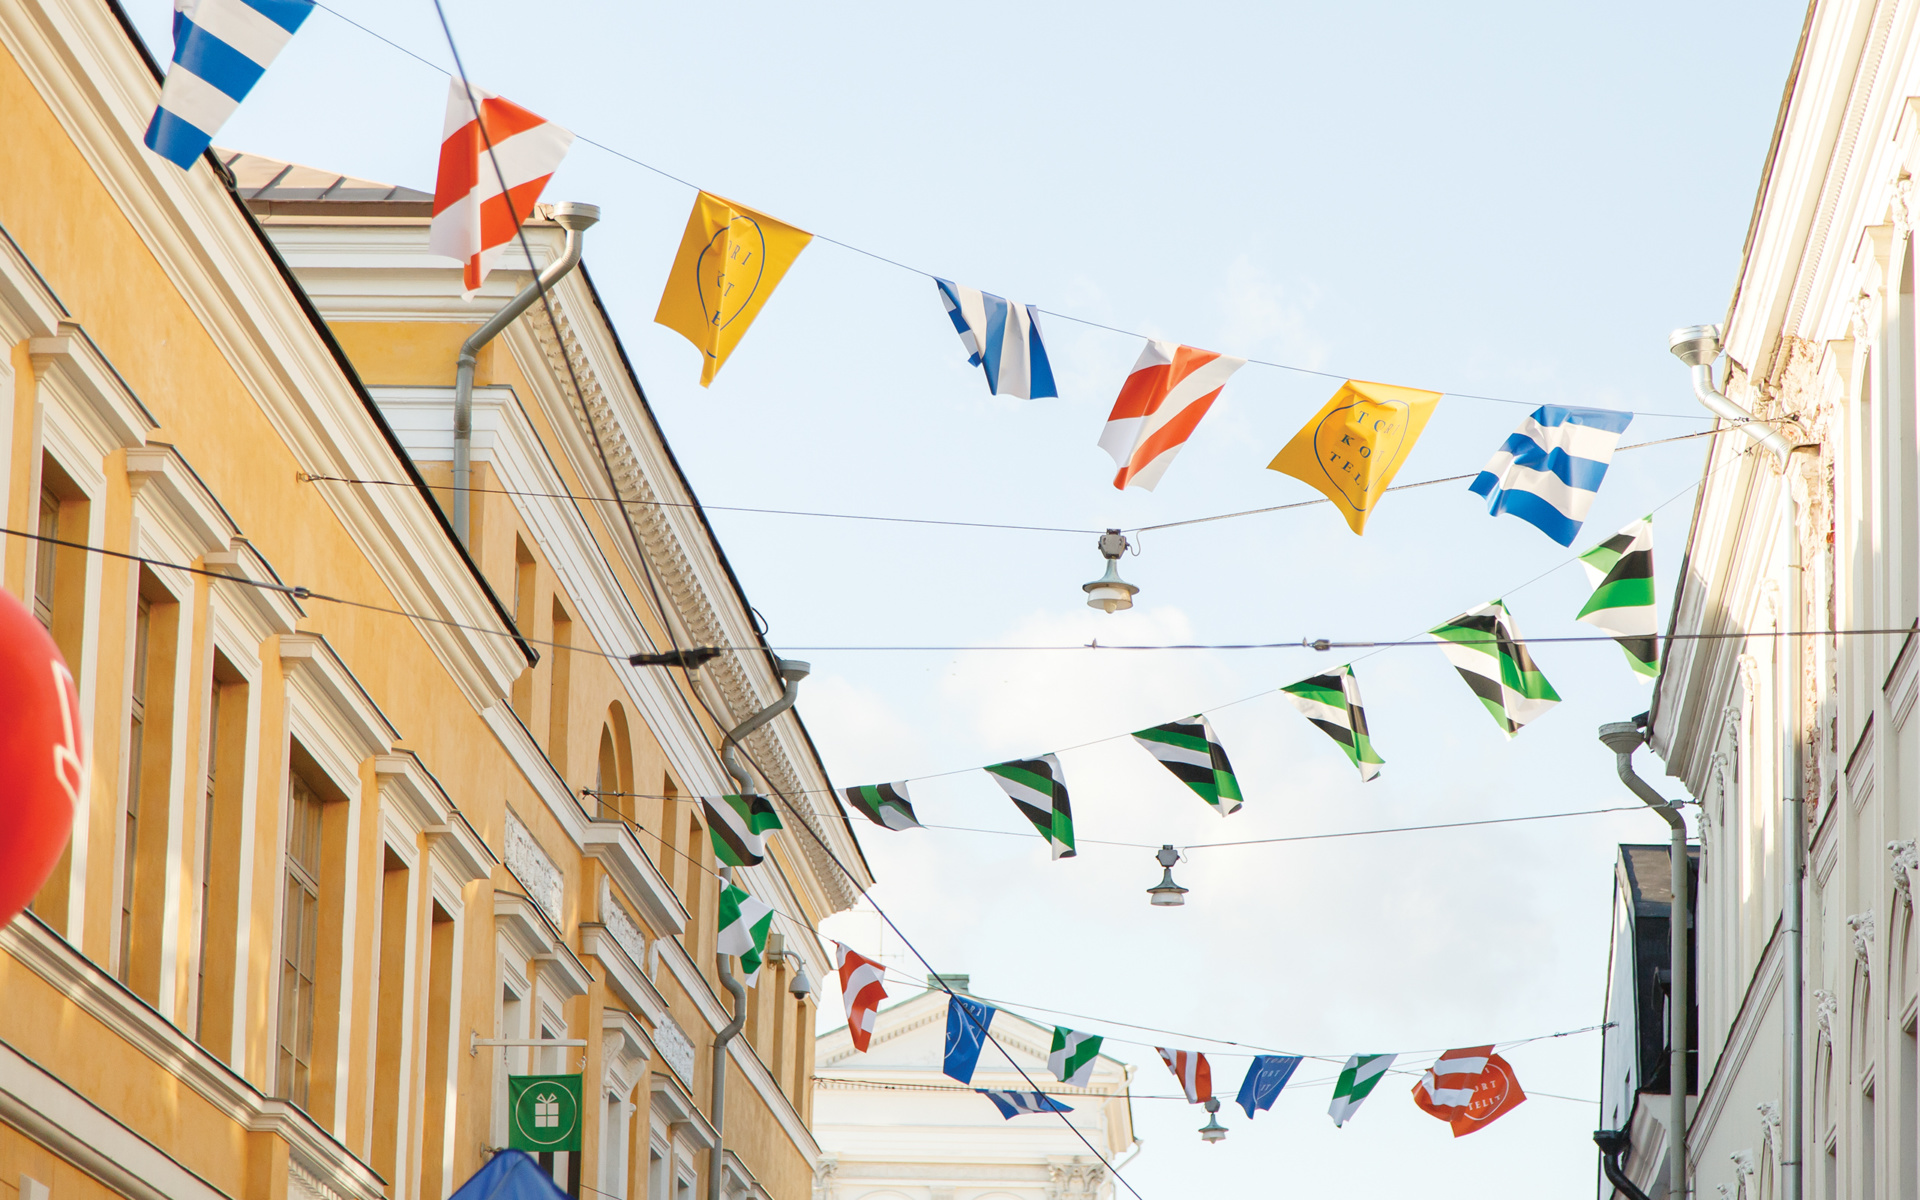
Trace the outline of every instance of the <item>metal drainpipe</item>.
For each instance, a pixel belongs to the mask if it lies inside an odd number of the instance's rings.
[[[1782,1200],[1801,1200],[1803,1193],[1803,1144],[1805,1019],[1804,978],[1804,899],[1805,859],[1804,798],[1802,793],[1803,751],[1798,702],[1803,669],[1801,617],[1803,601],[1803,566],[1798,531],[1800,507],[1792,492],[1789,468],[1794,453],[1815,449],[1810,445],[1792,445],[1779,433],[1759,426],[1748,413],[1712,387],[1712,364],[1722,349],[1718,325],[1679,328],[1670,337],[1670,350],[1690,368],[1697,398],[1708,410],[1729,421],[1780,459],[1786,512],[1790,585],[1788,627],[1789,694],[1794,698],[1788,788],[1783,799],[1788,826],[1785,848],[1789,886],[1784,893],[1782,918],[1788,999],[1783,1013],[1787,1054],[1787,1077],[1783,1100]]]
[[[1616,1190],[1631,1200],[1650,1200],[1646,1193],[1636,1186],[1619,1165],[1620,1155],[1628,1148],[1629,1140],[1627,1130],[1596,1131],[1592,1137],[1602,1153],[1602,1167],[1606,1178],[1615,1186]]]
[[[581,261],[583,232],[599,221],[600,208],[592,204],[565,202],[553,206],[553,220],[567,230],[563,253],[461,345],[457,360],[453,439],[453,487],[450,522],[460,542],[471,549],[469,536],[472,423],[472,393],[477,353]]]
[[[735,1016],[714,1038],[709,1116],[715,1136],[707,1189],[708,1200],[721,1200],[724,1144],[724,1104],[729,1045],[746,1024],[746,988],[731,973],[729,955],[716,955],[718,981],[734,998]],[[810,664],[799,660],[777,659],[784,690],[779,698],[726,733],[722,749],[723,761],[730,775],[737,781],[743,795],[753,791],[753,780],[737,756],[736,744],[791,708],[796,700],[799,683],[810,673]],[[723,867],[720,873],[724,883],[732,884],[732,867]]]
[[[1634,772],[1631,754],[1645,741],[1643,732],[1633,721],[1604,724],[1599,730],[1599,740],[1615,753],[1618,776],[1628,788],[1671,825],[1671,888],[1673,897],[1669,924],[1670,946],[1668,1021],[1670,1034],[1668,1142],[1670,1175],[1669,1196],[1674,1200],[1684,1200],[1687,1193],[1687,1070],[1688,1035],[1686,1019],[1690,1005],[1687,934],[1691,921],[1686,824],[1673,803],[1664,798]]]

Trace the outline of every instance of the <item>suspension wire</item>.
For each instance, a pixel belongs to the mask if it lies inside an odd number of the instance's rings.
[[[687,188],[704,191],[698,184],[590,137],[575,133],[576,140]],[[455,73],[324,3],[316,2],[315,6],[443,75]],[[928,278],[938,278],[933,273],[885,255],[815,231],[813,238],[908,272]],[[1148,335],[1035,305],[1049,315],[1130,337],[1148,340]],[[1246,359],[1249,364],[1344,381],[1355,377],[1262,359]],[[1543,402],[1519,400],[1467,393],[1442,392],[1456,398],[1523,406],[1537,406]],[[1629,412],[1637,416],[1691,420],[1714,420],[1706,414],[1656,412],[1639,410],[1615,410]],[[453,54],[457,72],[466,86],[466,75],[449,33],[449,47]]]
[[[1097,536],[1105,530],[1088,527],[1067,527],[834,512],[652,500],[634,500],[560,492],[430,483],[430,489],[492,494],[529,498],[644,505],[655,507],[919,525]],[[1121,532],[1138,533],[1185,527],[1330,503],[1325,496],[1306,500],[1150,525],[1123,527]],[[361,486],[413,487],[412,482],[310,474],[303,472],[297,477],[303,482],[331,482]],[[1736,426],[1727,427],[1616,447],[1616,453],[1733,432]],[[1392,485],[1382,492],[1416,489],[1477,478],[1478,472]]]

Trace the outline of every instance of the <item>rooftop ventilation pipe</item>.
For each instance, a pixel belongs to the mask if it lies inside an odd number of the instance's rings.
[[[1804,742],[1797,709],[1793,721],[1786,795],[1785,875],[1789,885],[1784,889],[1782,920],[1788,999],[1783,1010],[1787,1077],[1783,1098],[1782,1134],[1783,1200],[1801,1200],[1803,1193],[1803,1122],[1805,1083],[1804,885],[1806,852],[1802,786]],[[1787,469],[1793,453],[1816,451],[1817,445],[1791,445],[1776,431],[1768,430],[1712,387],[1712,363],[1721,351],[1720,327],[1709,325],[1681,328],[1670,335],[1670,350],[1691,369],[1696,395],[1709,410],[1734,423],[1738,429],[1777,455],[1782,468],[1781,491],[1785,512],[1790,595],[1787,604],[1787,695],[1797,695],[1802,671],[1803,562],[1799,534],[1800,510]]]
[[[734,1017],[715,1035],[713,1045],[712,1075],[709,1119],[715,1133],[707,1189],[708,1200],[723,1200],[722,1176],[724,1164],[724,1104],[729,1044],[743,1029],[746,1019],[746,989],[731,973],[729,955],[716,955],[718,978],[724,989],[734,998]],[[779,658],[775,660],[784,688],[779,698],[726,733],[722,748],[723,762],[745,796],[753,791],[753,779],[739,759],[737,744],[793,706],[800,682],[811,672],[809,662]],[[732,883],[732,867],[722,867],[721,874],[726,883]]]
[[[567,231],[563,253],[461,345],[458,357],[454,414],[451,524],[460,543],[469,548],[472,421],[472,392],[477,353],[581,261],[583,232],[599,221],[600,211],[596,205],[574,202],[554,204],[551,218]]]
[[[1668,801],[1637,775],[1632,765],[1632,754],[1646,739],[1638,721],[1607,723],[1599,729],[1599,740],[1615,754],[1618,775],[1622,782],[1666,821],[1671,829],[1671,889],[1673,897],[1669,922],[1670,955],[1668,1001],[1668,1028],[1670,1032],[1668,1141],[1670,1178],[1668,1196],[1683,1197],[1687,1194],[1687,1072],[1688,1034],[1686,1017],[1690,1006],[1687,932],[1691,925],[1687,829],[1675,802]]]

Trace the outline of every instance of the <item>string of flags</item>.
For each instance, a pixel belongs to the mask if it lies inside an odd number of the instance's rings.
[[[1426,631],[1508,739],[1558,705],[1561,698],[1531,654],[1505,601],[1494,599]],[[1636,521],[1580,558],[1596,585],[1578,618],[1610,634],[1622,647],[1637,679],[1656,675],[1657,610],[1653,580],[1651,517]],[[1226,751],[1204,713],[1134,731],[1132,739],[1213,810],[1225,818],[1244,807],[1244,792]],[[1327,734],[1367,782],[1377,778],[1385,762],[1375,748],[1357,677],[1351,662],[1282,687],[1279,692],[1314,726]],[[1076,855],[1074,827],[1065,775],[1056,753],[984,767],[1046,843],[1054,860]],[[909,801],[906,781],[841,789],[848,805],[890,832],[921,827]],[[725,832],[732,852],[730,813],[708,805],[717,854]],[[727,797],[730,807],[746,802],[738,797]]]
[[[1527,1099],[1510,1064],[1489,1045],[1445,1051],[1420,1077],[1411,1092],[1417,1107],[1450,1125],[1456,1138],[1485,1127]],[[997,1008],[972,997],[949,991],[942,1071],[962,1085],[970,1087]],[[1398,1055],[1387,1053],[1350,1055],[1335,1081],[1328,1114],[1338,1128],[1351,1120],[1389,1072]],[[1271,1108],[1304,1060],[1302,1055],[1258,1054],[1251,1059],[1234,1100],[1250,1119]],[[1104,1038],[1055,1025],[1046,1069],[1066,1087],[1090,1088]],[[866,1052],[877,1000],[856,997],[851,987],[862,987],[863,996],[878,986],[877,964],[836,941],[843,979],[855,981],[845,987],[849,1029],[857,1051]],[[1217,1110],[1211,1065],[1205,1053],[1170,1047],[1154,1047],[1189,1103]],[[973,1088],[993,1103],[1006,1120],[1019,1116],[1074,1111],[1044,1091]],[[872,980],[862,983],[868,970],[876,972]]]
[[[455,77],[450,83],[428,247],[463,264],[463,292],[470,301],[539,199],[574,139],[571,131]],[[758,210],[702,190],[696,195],[654,319],[685,337],[702,354],[701,386],[709,386],[814,235]],[[191,166],[315,6],[311,0],[175,0],[174,57],[147,132],[146,145],[182,170]],[[1304,481],[1332,501],[1357,536],[1421,435],[1443,392],[1349,379],[1274,457],[1268,468]],[[1565,546],[1575,538],[1631,413],[1543,404],[1505,441],[1469,488],[1488,501],[1490,514],[1513,513]],[[1145,339],[1144,348],[1122,384],[1098,441],[1117,464],[1114,487],[1153,490],[1245,359],[1168,341]],[[1059,394],[1037,307],[930,276],[970,364],[981,368],[991,394],[1041,400]]]

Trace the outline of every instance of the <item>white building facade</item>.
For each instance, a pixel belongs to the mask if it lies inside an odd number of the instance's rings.
[[[1138,1148],[1131,1121],[1129,1065],[1101,1055],[1087,1089],[1067,1088],[1046,1069],[1053,1030],[1005,1011],[997,1012],[989,1031],[1034,1082],[1028,1084],[991,1043],[984,1047],[971,1086],[964,1087],[942,1073],[949,1000],[944,991],[930,990],[879,1011],[867,1052],[856,1051],[845,1025],[816,1039],[813,1129],[822,1151],[813,1200],[1112,1200],[1117,1186],[1106,1164],[1122,1168]],[[1053,1113],[1006,1117],[974,1088],[1029,1090],[1035,1085],[1073,1109],[1065,1121]]]
[[[1686,818],[1701,847],[1695,915],[1699,1090],[1685,1134],[1692,1194],[1758,1200],[1907,1200],[1920,1195],[1920,1069],[1915,1026],[1920,984],[1911,937],[1911,877],[1920,825],[1920,722],[1912,718],[1920,656],[1920,445],[1916,413],[1915,172],[1920,170],[1920,7],[1860,0],[1819,0],[1811,6],[1767,159],[1713,383],[1757,422],[1713,438],[1684,560],[1656,564],[1681,573],[1667,658],[1650,714],[1649,743],[1693,801]],[[1626,1170],[1656,1200],[1666,1193],[1665,1103],[1641,1099]],[[1804,914],[1797,939],[1792,917],[1796,895]]]

